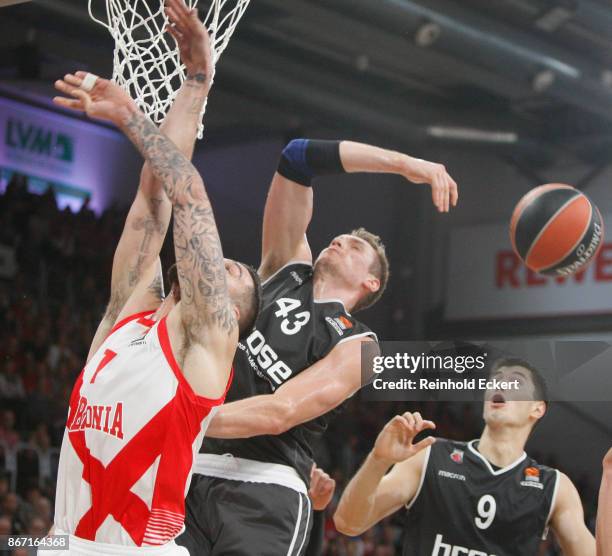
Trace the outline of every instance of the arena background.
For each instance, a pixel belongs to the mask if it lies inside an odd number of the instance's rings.
[[[438,215],[432,207],[428,189],[385,176],[347,176],[322,180],[315,194],[315,214],[309,236],[315,252],[336,233],[361,225],[381,235],[387,244],[392,270],[390,286],[382,301],[362,317],[383,339],[552,337],[612,339],[612,244],[606,242],[597,262],[577,281],[558,284],[532,276],[511,261],[506,226],[514,204],[529,189],[544,182],[568,182],[582,189],[596,202],[612,230],[610,151],[612,146],[612,6],[605,0],[308,0],[254,0],[220,62],[207,109],[205,139],[197,144],[194,160],[203,175],[213,201],[226,255],[255,265],[258,261],[261,217],[267,188],[285,141],[295,137],[344,138],[368,142],[444,163],[460,186],[460,205],[449,215]],[[0,479],[0,532],[43,532],[51,522],[57,452],[70,390],[107,299],[112,254],[137,182],[141,161],[132,147],[116,130],[60,112],[51,105],[53,80],[76,68],[110,76],[113,44],[105,30],[89,21],[84,0],[40,0],[0,8],[0,331],[0,462],[6,479]],[[528,451],[542,462],[567,472],[580,489],[589,523],[593,528],[601,460],[612,435],[612,403],[558,402],[531,439]],[[407,404],[364,404],[355,397],[318,446],[318,463],[337,477],[339,494],[389,415],[408,408]],[[399,542],[401,515],[356,540],[337,536],[328,520],[326,555],[393,555]],[[480,406],[428,405],[420,410],[438,423],[439,434],[463,440],[477,436],[481,427]],[[593,378],[612,393],[611,368]],[[554,543],[548,541],[541,554],[557,554]]]

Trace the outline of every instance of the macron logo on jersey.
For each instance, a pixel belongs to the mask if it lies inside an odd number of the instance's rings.
[[[79,431],[87,429],[97,430],[121,439],[123,438],[123,429],[122,425],[123,415],[123,402],[118,402],[113,405],[92,405],[88,404],[87,399],[83,396],[79,398],[79,403],[72,422],[68,424],[68,431]]]
[[[466,481],[466,477],[464,475],[455,473],[449,472],[445,470],[438,470],[438,475],[442,477],[463,481]]]
[[[443,536],[437,533],[434,546],[431,556],[494,556],[482,551],[471,549],[457,545],[451,545],[443,542]]]

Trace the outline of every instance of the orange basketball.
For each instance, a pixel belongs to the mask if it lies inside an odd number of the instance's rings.
[[[564,276],[580,271],[594,258],[603,243],[604,229],[600,212],[587,196],[571,186],[562,184],[548,184],[534,188],[525,195],[515,207],[510,224],[510,238],[515,252],[530,269],[541,274],[556,276]]]

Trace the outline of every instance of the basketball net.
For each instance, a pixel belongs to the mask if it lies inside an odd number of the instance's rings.
[[[140,109],[158,125],[162,122],[186,76],[185,67],[181,64],[177,45],[172,37],[164,31],[168,22],[164,9],[164,0],[106,0],[106,19],[99,19],[93,15],[92,4],[97,0],[88,0],[88,8],[90,17],[109,31],[115,42],[112,79],[124,88],[137,103]],[[211,47],[215,65],[227,46],[238,23],[249,5],[250,0],[210,0],[210,5],[204,23],[211,37]],[[203,130],[202,121],[206,106],[206,101],[203,106],[198,129],[198,138],[202,138]],[[195,7],[199,0],[185,0],[189,8]]]

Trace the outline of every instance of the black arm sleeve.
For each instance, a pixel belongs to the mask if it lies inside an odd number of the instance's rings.
[[[313,178],[320,175],[336,174],[345,172],[340,157],[340,141],[294,139],[288,143],[282,153],[277,172],[284,177],[303,186],[309,187]]]

